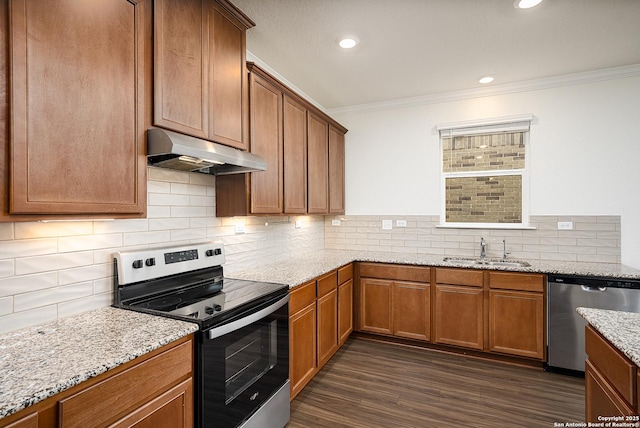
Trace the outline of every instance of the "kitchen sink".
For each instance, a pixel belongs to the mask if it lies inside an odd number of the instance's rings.
[[[509,267],[528,267],[531,265],[529,263],[524,261],[510,260],[482,259],[471,259],[459,258],[445,257],[443,261],[454,264],[458,265],[471,266],[486,266]]]

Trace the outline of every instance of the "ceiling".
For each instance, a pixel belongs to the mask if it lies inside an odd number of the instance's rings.
[[[547,0],[531,10],[515,9],[511,0],[231,0],[257,24],[246,33],[248,51],[326,109],[330,109],[479,88],[478,78],[487,74],[495,75],[494,86],[630,65],[640,64],[640,0]],[[338,39],[346,35],[355,36],[360,42],[354,49],[346,50],[337,47]]]

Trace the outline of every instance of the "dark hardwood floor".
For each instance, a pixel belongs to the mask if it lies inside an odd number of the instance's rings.
[[[584,379],[546,372],[541,370],[392,344],[383,343],[362,338],[351,338],[347,342],[295,399],[291,404],[291,420],[287,428],[390,427],[553,427],[555,422],[584,422]]]

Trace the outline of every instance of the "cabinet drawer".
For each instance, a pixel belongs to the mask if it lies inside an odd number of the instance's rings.
[[[635,402],[636,385],[636,368],[634,364],[617,350],[592,327],[587,325],[585,331],[585,345],[588,358],[593,364],[622,396],[630,406]]]
[[[164,352],[65,399],[59,402],[59,415],[61,427],[69,426],[86,427],[103,425],[124,412],[156,395],[163,390],[192,373],[193,341],[188,341]],[[125,394],[127,399],[122,399]]]
[[[353,263],[351,263],[338,269],[338,284],[343,284],[349,280],[353,279]]]
[[[373,263],[360,263],[360,276],[365,277],[398,280],[421,282],[430,282],[430,268],[419,266],[396,265]]]
[[[337,285],[338,283],[337,279],[338,275],[336,270],[330,273],[317,279],[317,296],[321,297],[325,295],[333,290],[337,289]]]
[[[490,288],[499,289],[505,289],[523,291],[543,292],[545,280],[545,276],[538,274],[523,274],[499,272],[489,272],[489,284]]]
[[[478,270],[458,269],[438,268],[436,271],[436,282],[440,284],[444,284],[461,285],[483,287],[483,271]]]
[[[290,293],[289,310],[290,314],[294,314],[303,308],[314,302],[316,298],[316,285],[314,280],[310,282],[297,286],[290,290],[289,295]]]

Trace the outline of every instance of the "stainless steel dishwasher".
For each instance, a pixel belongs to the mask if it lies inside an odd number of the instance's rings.
[[[584,307],[615,310],[630,312],[640,312],[640,280],[599,278],[571,276],[549,275],[547,287],[547,309],[548,369],[552,371],[565,370],[580,371],[584,372],[585,368],[584,364],[586,359],[584,333],[586,322],[576,311],[576,307]]]

